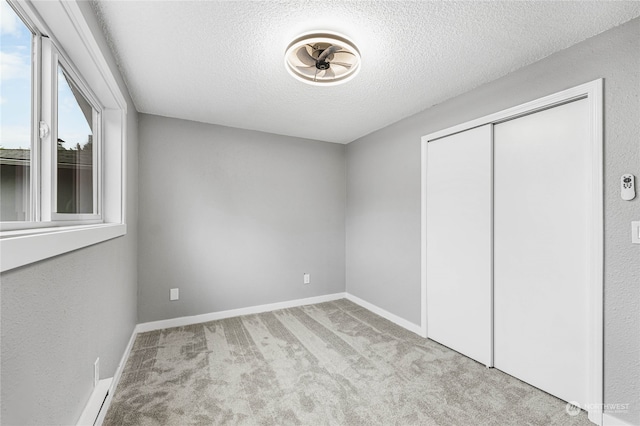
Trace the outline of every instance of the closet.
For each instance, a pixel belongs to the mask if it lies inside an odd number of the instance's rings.
[[[589,411],[589,418],[596,422],[600,414],[597,405],[602,402],[602,238],[601,133],[598,137],[601,85],[599,80],[594,82],[437,133],[423,137],[424,212],[426,273],[426,328],[428,337],[489,367],[494,367],[564,400],[578,402]]]

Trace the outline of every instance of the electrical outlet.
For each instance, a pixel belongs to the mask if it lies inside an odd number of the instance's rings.
[[[180,300],[179,299],[179,289],[177,288],[172,288],[174,289],[170,289],[170,301]]]
[[[310,284],[310,274],[308,273],[304,273],[303,276],[303,283],[306,284]]]
[[[99,356],[94,363],[94,387],[96,387],[99,381],[100,373],[99,375],[99,371],[100,361]]]

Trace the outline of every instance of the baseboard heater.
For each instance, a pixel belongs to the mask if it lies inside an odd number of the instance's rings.
[[[113,378],[101,379],[94,389],[76,426],[94,426],[106,399],[109,393]]]

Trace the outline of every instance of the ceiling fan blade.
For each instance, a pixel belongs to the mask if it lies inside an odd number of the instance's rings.
[[[353,62],[354,56],[355,56],[353,53],[345,51],[340,51],[342,52],[338,52],[334,53],[334,58],[332,58],[336,61],[345,62]]]
[[[341,62],[331,61],[330,64],[333,65],[338,65],[346,68],[350,68],[352,65],[352,64]]]
[[[307,50],[306,46],[303,46],[297,50],[296,53],[297,58],[304,64],[310,66],[315,66],[316,62],[316,60],[311,56]]]
[[[331,60],[335,59],[335,54],[343,49],[341,46],[336,45],[332,45],[330,46],[331,50],[331,54],[330,52],[326,59],[328,61],[333,61]]]
[[[325,61],[329,55],[331,55],[335,53],[338,49],[338,47],[334,45],[331,45],[324,50],[323,50],[321,54],[318,58],[318,62]]]
[[[297,69],[302,73],[306,75],[314,78],[317,72],[317,68],[315,66],[311,67],[306,67],[296,66]]]
[[[331,68],[327,68],[329,69],[326,69],[323,75],[323,78],[335,78],[335,73]]]

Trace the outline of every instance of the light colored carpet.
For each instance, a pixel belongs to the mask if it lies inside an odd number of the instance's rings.
[[[259,425],[591,425],[584,412],[574,417],[567,415],[564,402],[495,369],[489,369],[435,342],[421,338],[355,304],[343,300],[138,334],[103,425],[207,425],[230,424]]]

